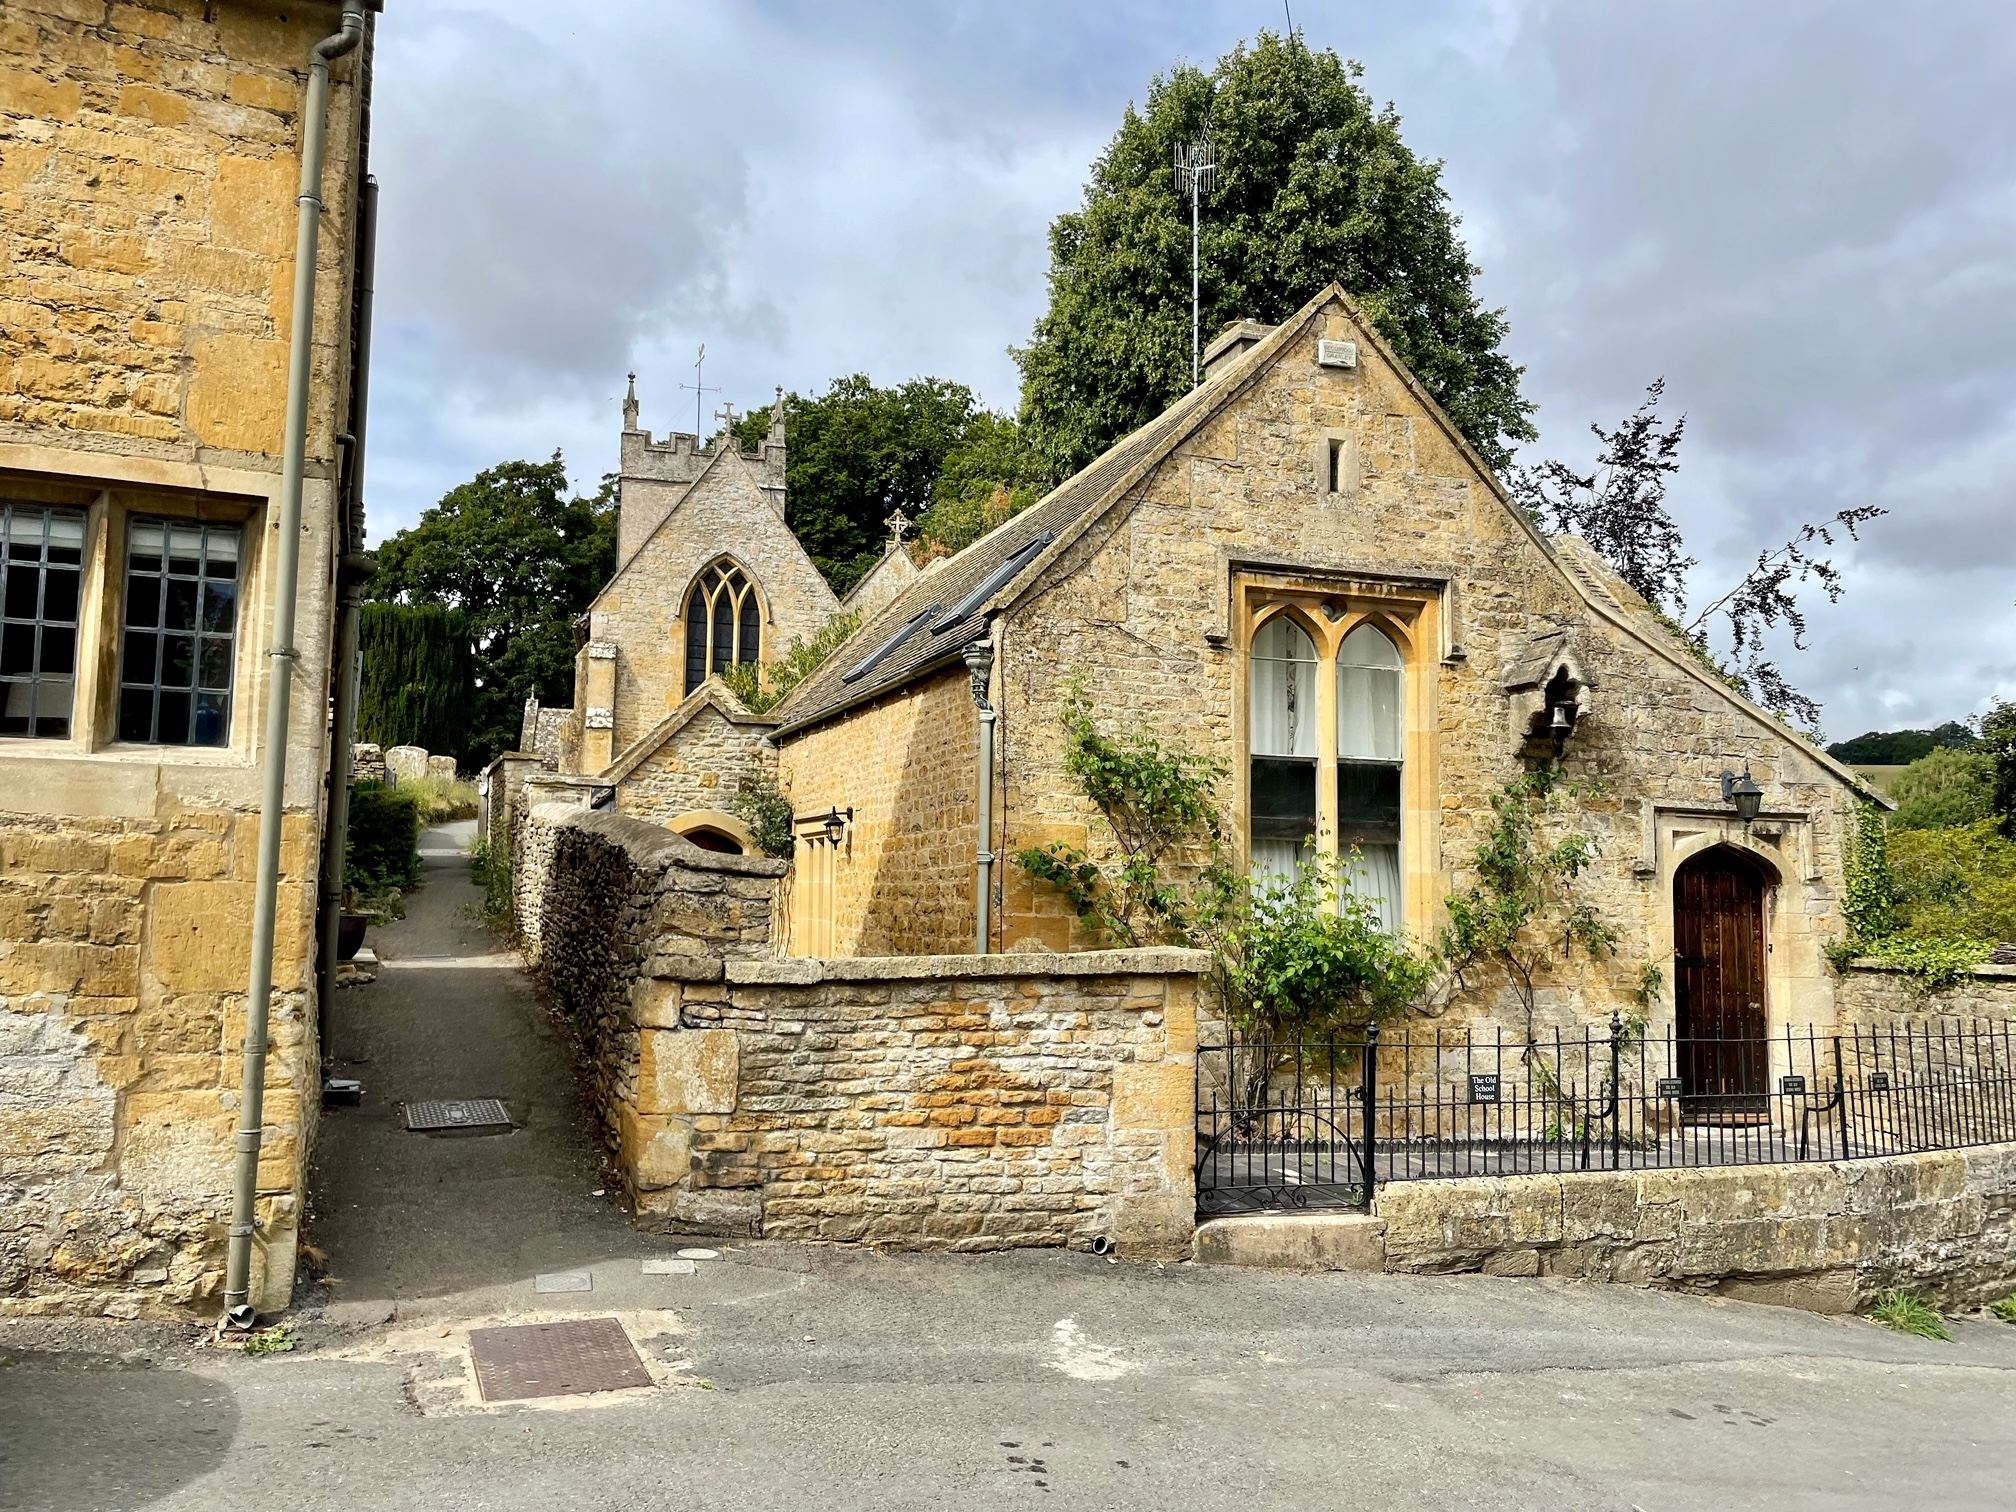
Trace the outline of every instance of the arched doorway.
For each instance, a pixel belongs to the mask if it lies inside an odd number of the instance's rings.
[[[1683,1115],[1690,1122],[1753,1121],[1768,1114],[1769,1077],[1766,945],[1764,899],[1768,880],[1760,866],[1730,846],[1715,846],[1683,862],[1674,876],[1674,914],[1676,1018]]]

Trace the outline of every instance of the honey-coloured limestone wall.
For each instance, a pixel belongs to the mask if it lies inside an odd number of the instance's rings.
[[[1636,1009],[1641,966],[1668,963],[1651,1021],[1662,1034],[1673,1027],[1673,890],[1678,867],[1710,846],[1740,851],[1768,875],[1766,1012],[1772,1028],[1832,1022],[1834,984],[1825,949],[1841,937],[1842,839],[1857,780],[1805,740],[1729,692],[1579,542],[1541,539],[1346,298],[1332,292],[1214,375],[1194,402],[1199,417],[1159,455],[1123,452],[1102,506],[1062,529],[1040,565],[999,602],[992,696],[999,709],[995,853],[1064,840],[1112,857],[1114,845],[1066,764],[1059,714],[1068,680],[1082,677],[1100,726],[1112,735],[1147,729],[1225,764],[1219,795],[1235,857],[1248,830],[1247,768],[1250,638],[1257,616],[1286,603],[1321,635],[1370,620],[1391,637],[1404,656],[1401,845],[1405,929],[1417,942],[1432,939],[1492,816],[1491,794],[1521,770],[1531,699],[1511,689],[1538,644],[1566,645],[1587,678],[1581,716],[1562,754],[1575,820],[1596,834],[1600,852],[1577,888],[1618,933],[1618,950],[1599,963],[1577,958],[1542,985],[1538,1028],[1572,1028]],[[970,885],[952,885],[951,861],[974,850],[971,714],[952,732],[965,674],[961,668],[806,724],[802,704],[783,706],[779,777],[799,812],[853,804],[860,816],[835,889],[834,952],[962,948],[974,914]],[[1003,949],[1080,950],[1093,943],[1056,894],[1003,863],[999,942]],[[1450,1012],[1518,1034],[1526,1027],[1507,986],[1475,972]],[[1721,799],[1720,774],[1748,768],[1766,792],[1758,822],[1745,827]],[[1318,340],[1354,343],[1355,367],[1320,366]],[[916,706],[940,698],[946,723],[921,741]],[[801,895],[819,879],[802,865],[794,884]],[[873,649],[858,641],[836,654],[844,662]]]
[[[232,1168],[268,685],[274,537],[290,343],[301,124],[309,48],[338,27],[340,7],[320,0],[282,6],[190,0],[9,0],[0,11],[0,501],[79,508],[86,520],[75,701],[66,737],[0,739],[7,780],[0,790],[0,1314],[208,1315],[220,1300]],[[336,440],[348,413],[353,259],[370,33],[361,47],[332,66],[308,416],[295,660],[280,673],[298,678],[290,730],[252,1302],[267,1313],[291,1295],[305,1167],[319,1106],[312,967],[335,555]],[[139,514],[235,524],[244,529],[228,744],[205,749],[120,743],[115,716],[127,525]]]
[[[833,808],[854,812],[840,844],[813,858],[802,843],[792,909],[794,954],[856,956],[956,953],[972,949],[977,847],[978,718],[968,673],[961,664],[781,744],[778,757],[778,783],[799,815],[819,815]],[[806,885],[807,876],[819,878],[817,890]]]
[[[966,1250],[1115,1241],[1123,1253],[1172,1258],[1185,1252],[1192,1224],[1196,992],[1206,958],[1192,951],[1093,952],[1072,956],[935,956],[819,961],[771,957],[769,897],[783,864],[714,855],[627,817],[547,803],[522,819],[516,853],[519,925],[529,960],[584,1056],[609,1146],[637,1216],[685,1231]]]

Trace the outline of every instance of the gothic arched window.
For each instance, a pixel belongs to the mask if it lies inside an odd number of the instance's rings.
[[[761,610],[753,585],[735,564],[723,561],[705,570],[695,582],[686,605],[686,658],[685,691],[689,695],[703,685],[708,677],[736,663],[754,663],[760,659]]]
[[[1267,620],[1254,636],[1250,679],[1251,703],[1252,864],[1257,873],[1292,876],[1315,832],[1318,758],[1317,687],[1318,656],[1308,632],[1284,613]]]
[[[1339,856],[1356,855],[1345,877],[1351,891],[1371,902],[1388,930],[1397,933],[1401,920],[1400,856],[1402,745],[1402,656],[1392,640],[1373,624],[1361,623],[1345,636],[1337,652],[1337,730]]]

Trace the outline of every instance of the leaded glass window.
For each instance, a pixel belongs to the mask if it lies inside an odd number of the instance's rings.
[[[693,585],[686,607],[686,656],[685,693],[692,694],[710,677],[737,663],[754,663],[760,659],[761,609],[754,587],[738,567],[725,561],[708,568]]]
[[[0,560],[4,560],[5,581],[0,604],[0,736],[62,739],[71,736],[85,517],[82,511],[21,504],[0,505]]]
[[[118,711],[118,739],[124,742],[171,745],[224,746],[229,740],[242,536],[239,526],[137,517],[129,524]]]
[[[1289,616],[1279,613],[1261,626],[1254,638],[1250,674],[1251,862],[1257,874],[1292,876],[1315,832],[1318,758],[1316,707],[1317,652],[1309,634]]]

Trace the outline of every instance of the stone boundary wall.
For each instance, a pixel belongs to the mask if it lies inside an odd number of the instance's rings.
[[[1379,1189],[1373,1213],[1384,1225],[1384,1270],[1395,1272],[1563,1276],[1717,1294],[1826,1312],[1850,1312],[1887,1287],[1910,1288],[1947,1307],[1977,1306],[2006,1297],[2016,1286],[2016,1145],[2002,1145],[1842,1162],[1397,1182]]]
[[[1843,1026],[1884,1027],[1909,1021],[1956,1019],[2016,1022],[2016,966],[1982,965],[1954,988],[1927,993],[1901,970],[1860,960],[1843,973],[1836,988],[1836,1017]]]
[[[1477,1273],[1505,1277],[1563,1277],[1712,1295],[1828,1313],[1856,1311],[1891,1286],[1911,1290],[1949,1311],[1999,1301],[2016,1289],[2016,1144],[1839,1162],[1394,1182],[1379,1189],[1372,1213],[1253,1214],[1209,1220],[1196,1231],[1198,1261],[1259,1267],[1425,1274]]]
[[[614,1163],[638,1217],[686,1231],[963,1250],[1113,1241],[1122,1253],[1171,1258],[1186,1253],[1194,1222],[1194,1093],[1197,983],[1208,963],[1202,952],[1159,950],[1008,956],[930,956],[828,960],[769,958],[773,895],[784,863],[706,853],[666,830],[611,813],[548,802],[523,814],[514,851],[514,890],[528,963],[575,1037]]]

